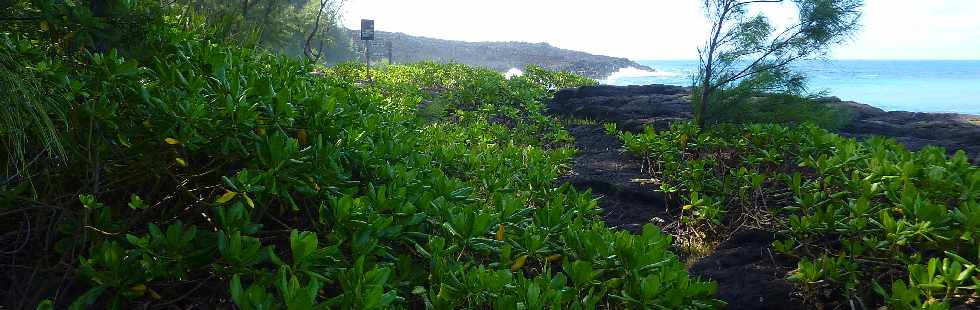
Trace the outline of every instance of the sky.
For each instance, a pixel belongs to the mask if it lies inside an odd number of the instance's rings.
[[[471,41],[504,41],[545,42],[557,47],[637,60],[676,59],[697,59],[697,47],[702,45],[709,26],[701,10],[701,0],[504,0],[482,1],[466,0],[347,0],[343,8],[345,27],[359,30],[361,18],[374,19],[378,31],[390,31],[443,39]],[[854,40],[833,49],[832,59],[980,59],[980,0],[865,0],[862,28]],[[789,23],[796,17],[790,4],[759,4],[775,23]]]

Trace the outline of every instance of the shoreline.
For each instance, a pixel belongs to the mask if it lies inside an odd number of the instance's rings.
[[[860,102],[853,99],[843,99],[833,95],[828,95],[817,99],[818,101],[827,100],[841,102],[846,102],[869,107],[880,110],[887,113],[890,112],[915,113],[938,114],[944,114],[955,115],[967,118],[977,118],[976,124],[980,125],[980,113],[975,114],[952,111],[918,111],[896,110],[890,110],[870,104]],[[614,75],[611,75],[604,79],[595,80],[602,86],[627,87],[639,86],[658,85],[677,87],[689,89],[692,87],[688,85],[666,84],[655,83],[651,84],[620,85],[609,83],[607,82],[616,80],[610,78]],[[633,69],[645,71],[647,70],[640,68],[625,67],[619,70],[626,70]],[[659,73],[660,71],[654,70],[649,73]],[[651,77],[656,75],[647,75]]]
[[[549,104],[549,109],[559,114],[598,121],[615,123],[622,128],[636,132],[649,125],[659,129],[667,128],[671,122],[694,119],[689,100],[690,87],[659,84],[637,86],[600,85],[560,90]],[[845,101],[835,97],[824,97],[816,103],[841,107],[852,113],[852,118],[842,129],[834,131],[842,135],[862,139],[877,135],[893,138],[911,150],[916,151],[931,145],[945,148],[950,155],[957,150],[964,150],[972,163],[980,165],[980,116],[971,114],[889,111],[853,101]]]
[[[955,113],[973,115],[980,115],[980,88],[975,87],[980,81],[980,61],[966,60],[933,61],[929,60],[852,60],[823,59],[801,61],[792,65],[792,69],[808,76],[807,89],[809,93],[838,97],[844,100],[865,103],[890,112],[903,111],[933,113]],[[615,78],[603,77],[600,82],[611,85],[626,85],[665,84],[681,86],[692,86],[691,76],[696,75],[699,67],[697,60],[639,60],[638,62],[658,70],[658,74]]]

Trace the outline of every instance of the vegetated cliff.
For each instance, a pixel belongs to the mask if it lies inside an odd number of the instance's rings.
[[[384,32],[376,31],[371,53],[373,58],[381,59],[386,57],[387,51],[383,46],[387,40],[391,42],[391,55],[395,63],[408,63],[429,60],[444,62],[452,61],[473,66],[485,67],[502,72],[515,68],[520,69],[527,65],[537,65],[550,70],[572,72],[595,79],[603,79],[622,68],[632,67],[651,71],[655,70],[628,59],[597,55],[554,47],[546,43],[506,42],[470,42],[447,40],[415,36],[402,33]],[[350,30],[355,45],[354,50],[363,52],[363,41],[357,40],[360,35],[360,30]]]

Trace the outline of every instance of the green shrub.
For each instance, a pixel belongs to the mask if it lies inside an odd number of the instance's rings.
[[[746,98],[743,102],[728,104],[715,108],[711,111],[712,115],[710,121],[716,123],[753,124],[754,123],[776,123],[788,125],[798,125],[806,123],[813,124],[825,129],[834,130],[842,128],[848,124],[853,118],[852,113],[844,108],[824,105],[813,101],[809,98],[788,94],[767,94],[758,97]]]
[[[671,193],[684,205],[680,211],[690,223],[703,223],[710,227],[739,224],[746,214],[774,213],[772,228],[781,230],[785,238],[772,244],[776,252],[799,258],[799,267],[790,278],[797,281],[809,302],[820,302],[820,296],[832,295],[831,300],[847,300],[867,306],[884,305],[898,309],[925,309],[944,308],[967,301],[977,293],[980,283],[976,267],[980,260],[980,237],[977,233],[980,217],[980,169],[970,164],[962,151],[948,157],[944,149],[930,147],[912,153],[892,139],[876,138],[863,142],[841,137],[812,125],[789,127],[773,124],[733,125],[717,126],[701,132],[692,124],[684,123],[658,133],[651,128],[641,133],[617,132],[615,126],[607,125],[607,131],[619,134],[629,151],[648,159],[647,167],[664,192]]]
[[[458,65],[421,64],[384,67],[377,72],[373,85],[358,86],[363,71],[351,63],[328,68],[208,40],[208,36],[181,28],[187,20],[172,18],[146,35],[160,46],[143,63],[115,53],[69,55],[62,59],[28,58],[34,71],[43,60],[56,64],[45,81],[66,89],[65,115],[51,115],[53,123],[64,124],[64,143],[69,152],[65,163],[43,160],[34,166],[36,189],[24,189],[24,177],[3,181],[1,234],[30,228],[26,246],[11,252],[40,269],[26,302],[58,307],[122,309],[138,306],[201,305],[249,309],[392,308],[621,308],[714,308],[721,304],[713,298],[714,284],[690,278],[670,250],[672,239],[649,225],[640,236],[608,229],[601,221],[594,196],[555,182],[575,152],[558,120],[541,114],[553,88],[588,80],[534,76],[505,80],[500,73]],[[446,114],[419,115],[417,107],[426,100],[444,103]],[[36,275],[4,269],[4,283],[23,283]],[[67,273],[77,292],[33,291],[62,285]]]
[[[0,97],[5,99],[4,105],[0,109],[0,143],[6,150],[1,156],[5,165],[6,176],[22,176],[30,179],[29,167],[45,154],[56,160],[64,160],[66,153],[62,143],[63,124],[55,124],[51,116],[64,119],[65,110],[70,99],[65,96],[66,89],[61,88],[58,84],[45,79],[48,64],[44,62],[33,62],[43,58],[39,50],[34,49],[8,34],[0,34],[0,75]],[[8,181],[5,176],[1,181]]]

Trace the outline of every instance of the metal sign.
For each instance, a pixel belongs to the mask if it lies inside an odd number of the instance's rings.
[[[374,20],[362,19],[361,22],[361,27],[360,36],[361,40],[365,40],[366,41],[370,40],[374,40]]]

